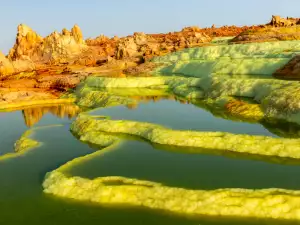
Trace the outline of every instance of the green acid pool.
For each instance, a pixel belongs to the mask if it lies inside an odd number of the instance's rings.
[[[28,110],[0,113],[0,224],[12,225],[27,224],[33,225],[98,224],[112,225],[117,224],[162,224],[194,225],[212,224],[294,224],[298,221],[269,220],[248,218],[234,218],[210,216],[191,216],[181,215],[169,212],[127,205],[103,205],[66,199],[43,193],[42,184],[46,173],[56,169],[71,160],[101,150],[101,147],[80,142],[69,130],[72,119],[76,115],[67,111],[57,113],[55,109],[32,108]],[[211,190],[221,188],[246,188],[250,189],[273,188],[281,188],[293,190],[300,190],[300,160],[282,159],[233,153],[223,154],[216,152],[203,150],[201,154],[194,154],[192,149],[154,145],[144,140],[135,137],[123,136],[123,142],[105,153],[92,158],[69,169],[68,174],[88,178],[111,176],[120,176],[162,183],[167,186],[191,189]],[[240,121],[232,121],[213,116],[211,113],[192,104],[183,104],[177,101],[167,99],[154,102],[142,103],[135,108],[129,108],[125,106],[119,106],[95,110],[90,114],[108,116],[112,119],[119,119],[140,121],[160,124],[173,129],[207,131],[220,131],[277,137],[281,136],[288,137],[292,128],[294,134],[300,131],[297,126],[286,124],[257,124]],[[14,143],[30,125],[32,131],[31,138],[40,141],[42,145],[23,154],[13,157],[5,158],[6,154],[14,152]]]

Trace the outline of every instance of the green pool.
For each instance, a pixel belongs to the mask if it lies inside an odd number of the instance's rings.
[[[99,204],[62,198],[43,193],[42,184],[46,173],[52,171],[75,158],[90,154],[96,151],[104,151],[101,147],[81,142],[69,131],[72,118],[68,113],[52,113],[56,110],[49,110],[42,115],[33,110],[31,114],[20,111],[0,113],[0,224],[12,225],[27,224],[37,225],[45,224],[131,224],[194,224],[295,224],[297,221],[289,221],[206,216],[187,216],[164,211],[132,206],[124,204],[114,205]],[[284,159],[243,154],[229,153],[224,153],[203,150],[201,154],[194,154],[193,149],[156,145],[139,138],[131,136],[121,135],[122,143],[104,153],[76,165],[68,170],[69,175],[92,179],[97,177],[118,176],[161,183],[166,186],[193,189],[211,190],[222,188],[245,188],[249,189],[278,188],[300,190],[300,160]],[[222,131],[231,133],[270,136],[276,138],[280,136],[288,137],[292,128],[294,134],[298,132],[298,126],[281,123],[277,124],[264,123],[260,124],[226,120],[219,117],[214,117],[211,113],[192,104],[183,104],[178,101],[163,99],[146,103],[141,103],[134,109],[123,106],[119,106],[95,110],[90,114],[108,116],[112,119],[119,119],[140,121],[160,124],[170,128],[179,130]],[[15,157],[5,158],[5,154],[14,152],[13,146],[15,141],[27,130],[29,125],[33,131],[31,138],[40,141],[42,146]],[[44,109],[34,109],[40,113]]]

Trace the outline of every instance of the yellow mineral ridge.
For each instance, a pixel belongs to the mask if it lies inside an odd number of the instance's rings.
[[[145,207],[155,209],[166,210],[175,213],[190,215],[229,216],[235,217],[284,219],[289,220],[300,219],[300,191],[287,190],[281,189],[264,189],[260,190],[240,189],[220,189],[208,191],[206,190],[191,190],[180,188],[165,186],[159,183],[122,177],[100,177],[92,180],[75,176],[69,176],[67,171],[78,164],[109,151],[110,147],[106,149],[95,152],[89,155],[77,158],[69,162],[57,169],[47,174],[43,183],[44,192],[61,197],[104,204],[117,205],[121,204]]]
[[[101,142],[102,138],[97,138],[97,133],[113,134],[124,133],[122,134],[134,135],[146,139],[153,143],[157,144],[182,147],[198,147],[200,152],[200,148],[215,150],[219,151],[236,152],[260,155],[300,159],[300,139],[272,138],[274,137],[259,136],[240,134],[234,134],[223,132],[208,132],[188,131],[172,130],[159,125],[149,123],[132,121],[118,120],[97,119],[86,115],[80,114],[72,124],[71,127],[72,132],[79,136],[84,136],[87,141],[94,143]]]

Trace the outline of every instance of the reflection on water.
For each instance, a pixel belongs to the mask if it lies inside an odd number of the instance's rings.
[[[261,121],[261,124],[270,131],[280,137],[287,138],[300,138],[300,125],[295,123],[288,122],[280,120],[263,120],[265,121]]]
[[[74,117],[78,114],[80,110],[78,106],[72,104],[68,105],[64,104],[62,105],[48,106],[38,107],[23,109],[22,112],[25,123],[28,127],[32,127],[35,124],[40,121],[45,114],[50,113],[55,116],[59,118],[62,118],[67,117],[70,119]]]
[[[164,102],[164,101],[168,100],[182,104],[186,104],[198,107],[197,113],[199,117],[203,116],[203,112],[200,110],[206,110],[208,115],[212,114],[211,116],[214,120],[218,120],[218,118],[223,118],[229,123],[234,121],[239,122],[244,122],[252,124],[255,126],[260,126],[260,124],[272,134],[272,136],[276,136],[286,138],[300,138],[300,125],[295,123],[287,122],[282,120],[270,119],[265,119],[258,121],[252,120],[248,118],[237,118],[229,114],[225,111],[206,106],[205,102],[199,100],[195,100],[191,101],[187,99],[183,99],[176,96],[171,95],[167,96],[132,96],[132,98],[138,101],[131,104],[126,105],[127,109],[135,110],[134,114],[133,116],[127,115],[127,112],[123,113],[118,113],[118,117],[114,119],[124,119],[135,120],[141,117],[136,114],[142,115],[147,112],[142,108],[145,108],[143,103],[148,103],[152,104],[156,103],[163,105],[165,103],[158,103],[160,101]],[[117,110],[117,111],[121,110],[124,111],[121,106],[111,109],[103,110],[99,113],[107,113],[105,112],[113,113],[112,115],[116,115],[111,111]],[[184,109],[188,114],[189,112],[189,117],[193,117],[195,119],[193,115],[191,115],[192,111]],[[208,119],[204,122],[208,122],[212,120]],[[162,109],[161,107],[158,107],[158,111]],[[182,117],[183,121],[187,119]],[[156,123],[158,121],[150,121]],[[130,115],[134,112],[129,112]],[[120,114],[122,117],[118,118]],[[149,108],[146,109],[149,111]],[[266,133],[263,135],[267,135]]]
[[[170,96],[131,96],[132,100],[133,99],[137,101],[130,104],[128,104],[125,106],[129,109],[135,110],[138,109],[138,105],[141,103],[147,103],[154,102],[152,103],[158,102],[162,100],[176,100],[177,102],[177,97],[172,95],[168,95]],[[183,104],[184,103],[188,101],[180,100]]]
[[[126,206],[114,207],[77,202],[42,194],[42,180],[46,173],[77,157],[85,155],[94,151],[87,145],[76,140],[69,131],[69,119],[79,114],[79,107],[72,105],[57,105],[51,106],[29,108],[14,112],[1,114],[0,123],[0,152],[5,153],[10,151],[13,147],[13,143],[26,129],[22,118],[29,127],[37,123],[42,124],[51,124],[64,123],[66,126],[41,130],[35,135],[36,139],[44,143],[41,147],[21,157],[0,162],[0,224],[12,225],[17,224],[29,224],[33,225],[46,224],[110,224],[164,224],[181,225],[212,224],[236,225],[245,224],[294,224],[298,221],[260,220],[241,218],[207,217],[188,217],[166,213],[161,211]],[[231,154],[223,155],[203,150],[203,154],[191,155],[186,154],[194,152],[192,148],[172,148],[168,146],[151,145],[147,142],[137,141],[130,141],[123,145],[121,150],[116,149],[101,158],[95,158],[83,167],[74,168],[74,173],[94,177],[101,175],[122,175],[145,178],[162,181],[171,185],[209,189],[219,187],[251,187],[256,188],[273,186],[298,189],[299,161],[289,161],[283,162],[276,158],[261,158],[253,156]],[[139,101],[135,104],[104,109],[99,111],[100,115],[107,114],[114,119],[128,119],[159,123],[175,129],[218,130],[236,133],[244,132],[251,134],[272,135],[269,131],[279,136],[291,136],[296,137],[300,130],[298,125],[265,121],[261,124],[249,124],[217,118],[186,100],[182,100],[173,96],[131,96]]]
[[[92,115],[100,115],[107,116],[114,120],[129,120],[159,124],[173,129],[180,130],[212,131],[219,131],[244,134],[256,135],[275,136],[266,129],[260,124],[249,123],[242,121],[233,121],[224,119],[221,117],[215,117],[209,112],[187,101],[179,99],[171,100],[160,97],[160,101],[155,101],[149,100],[145,103],[143,102],[135,106],[135,108],[122,106],[123,105],[106,108],[100,108],[91,112]]]

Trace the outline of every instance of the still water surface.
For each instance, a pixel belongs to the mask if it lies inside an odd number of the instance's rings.
[[[29,126],[36,127],[46,126],[33,133],[33,138],[42,142],[42,146],[18,157],[7,159],[0,159],[0,224],[12,225],[27,224],[39,225],[44,224],[131,224],[228,224],[289,224],[284,221],[258,221],[251,219],[195,217],[188,217],[160,211],[124,206],[111,207],[63,199],[43,194],[42,189],[43,179],[46,173],[77,157],[91,153],[99,149],[80,142],[68,130],[73,117],[76,113],[65,110],[63,114],[60,110],[45,110],[40,108],[25,112],[19,111],[7,113],[0,113],[0,157],[9,152],[13,152],[13,144]],[[205,151],[201,154],[192,154],[192,149],[176,148],[154,145],[133,137],[124,137],[124,142],[104,155],[96,157],[87,162],[78,165],[70,170],[70,174],[91,178],[102,176],[123,176],[159,182],[169,186],[180,187],[191,189],[209,189],[234,187],[251,188],[266,188],[277,187],[291,189],[299,189],[300,161],[282,160],[234,154],[221,155],[217,152],[211,153]],[[191,104],[187,105],[171,100],[163,100],[158,102],[142,103],[135,110],[121,106],[94,111],[93,114],[107,115],[114,119],[126,119],[156,123],[175,129],[187,129],[209,131],[223,131],[260,135],[277,136],[258,124],[251,124],[243,122],[235,122],[214,117],[208,112]],[[61,124],[61,127],[47,127],[47,125]]]

